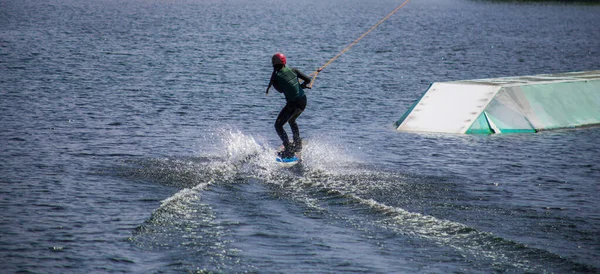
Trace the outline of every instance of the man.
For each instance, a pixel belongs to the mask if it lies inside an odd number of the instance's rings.
[[[278,154],[282,158],[289,158],[293,157],[295,152],[301,151],[302,146],[299,129],[296,120],[306,107],[307,101],[306,96],[303,89],[307,87],[311,80],[306,74],[295,68],[290,68],[286,66],[286,57],[281,53],[277,53],[272,56],[273,72],[268,86],[266,91],[267,95],[272,85],[278,92],[285,94],[286,104],[280,112],[275,123],[275,130],[283,142],[284,150]],[[286,123],[290,124],[293,136],[293,144],[290,144],[288,136],[282,126]],[[304,81],[301,85],[299,82],[299,78]]]

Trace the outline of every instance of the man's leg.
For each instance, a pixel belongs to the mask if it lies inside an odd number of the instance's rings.
[[[280,112],[275,123],[275,129],[283,144],[285,148],[283,158],[291,157],[293,153],[292,154],[292,149],[289,142],[289,138],[283,127],[290,119],[293,113],[293,108],[286,105]]]
[[[294,111],[290,118],[288,122],[291,128],[293,136],[293,139],[294,151],[298,152],[302,150],[302,140],[301,140],[299,128],[296,122],[296,119],[301,115],[304,110],[306,106],[306,97],[304,97],[295,102],[294,103]]]

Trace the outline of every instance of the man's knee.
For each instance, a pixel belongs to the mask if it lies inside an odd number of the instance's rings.
[[[278,131],[283,130],[283,125],[286,123],[281,123],[280,121],[276,121],[274,125],[275,130]]]

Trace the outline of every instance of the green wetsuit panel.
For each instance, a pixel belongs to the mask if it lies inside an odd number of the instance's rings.
[[[274,74],[273,85],[278,92],[284,93],[287,102],[292,102],[305,95],[304,91],[300,86],[297,73],[292,69],[285,66]]]

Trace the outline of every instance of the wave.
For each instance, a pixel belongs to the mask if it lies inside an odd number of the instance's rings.
[[[283,168],[274,161],[275,149],[267,145],[263,139],[243,134],[239,131],[224,131],[219,135],[221,146],[214,155],[186,158],[144,160],[138,164],[137,178],[147,179],[182,188],[172,196],[164,199],[145,224],[141,225],[134,237],[135,241],[165,248],[174,242],[178,244],[187,243],[197,252],[207,252],[208,247],[213,253],[211,260],[219,259],[220,264],[214,268],[233,270],[234,261],[239,263],[239,250],[228,246],[232,240],[228,230],[242,222],[229,220],[224,225],[213,208],[220,205],[214,201],[202,201],[201,197],[212,188],[259,182],[270,188],[280,196],[298,203],[316,212],[327,213],[328,217],[337,212],[340,219],[351,220],[362,219],[368,224],[393,233],[399,237],[408,237],[426,241],[442,248],[450,248],[475,265],[477,269],[488,269],[492,271],[543,272],[548,271],[595,271],[590,266],[582,265],[545,250],[528,246],[459,222],[411,211],[402,207],[403,201],[389,203],[394,200],[409,200],[425,193],[432,193],[431,189],[415,187],[415,178],[405,174],[378,170],[347,154],[343,147],[333,145],[324,139],[314,138],[307,141],[303,153],[303,162],[292,168]]]

